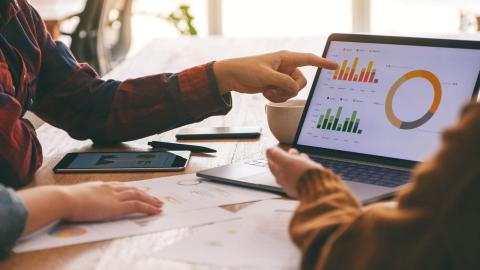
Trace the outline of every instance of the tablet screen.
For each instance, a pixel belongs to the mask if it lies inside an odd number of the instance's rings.
[[[70,169],[110,169],[133,168],[162,168],[181,167],[185,166],[187,159],[181,156],[171,152],[131,152],[127,153],[76,153],[70,163],[65,165],[65,168]]]
[[[299,145],[323,148],[414,161],[423,161],[439,147],[441,131],[455,123],[464,104],[471,100],[480,71],[480,50],[436,47],[332,41],[327,53],[327,58],[340,64],[336,71],[322,70],[320,74],[297,141]]]

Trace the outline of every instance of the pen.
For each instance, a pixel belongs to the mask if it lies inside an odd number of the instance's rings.
[[[169,150],[190,151],[196,153],[213,153],[218,152],[214,149],[201,146],[185,144],[172,143],[156,141],[151,141],[147,144],[154,148],[163,148]]]

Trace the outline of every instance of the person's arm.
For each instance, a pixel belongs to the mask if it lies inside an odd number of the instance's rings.
[[[34,128],[28,120],[21,119],[22,107],[15,98],[5,93],[5,89],[1,89],[3,85],[0,88],[0,183],[12,187],[17,188],[24,185],[30,180],[37,169],[41,166],[42,160],[42,153],[40,144],[36,137]],[[0,67],[0,72],[9,72]]]
[[[271,100],[280,101],[295,96],[306,84],[305,78],[297,68],[304,65],[314,65],[334,69],[336,64],[314,55],[286,52],[215,62],[191,68],[178,73],[167,73],[127,80],[122,82],[113,80],[106,81],[99,78],[95,71],[87,65],[78,63],[64,44],[52,40],[39,16],[34,9],[30,7],[39,47],[42,57],[39,75],[37,97],[32,110],[49,123],[65,130],[75,139],[91,139],[97,142],[117,142],[137,139],[204,119],[209,116],[227,113],[231,107],[231,97],[229,92],[233,90],[245,93],[262,93]]]
[[[319,252],[325,249],[326,244],[353,222],[356,218],[362,214],[362,209],[360,204],[338,177],[330,170],[325,169],[322,165],[313,161],[305,154],[301,154],[295,149],[291,149],[287,152],[277,148],[267,150],[267,156],[270,168],[277,181],[289,196],[300,200],[300,204],[292,220],[290,230],[292,239],[302,252],[302,269],[314,269],[319,263]],[[341,269],[354,269],[352,268],[337,268]]]
[[[91,139],[96,142],[112,143],[137,139],[193,122],[202,120],[208,116],[227,113],[231,106],[231,95],[221,95],[218,90],[215,77],[213,73],[213,63],[208,64],[188,69],[179,73],[166,73],[123,81],[111,80],[102,80],[95,71],[88,64],[78,63],[68,48],[63,43],[54,41],[48,33],[40,16],[26,1],[19,1],[25,5],[22,9],[29,13],[31,19],[29,28],[35,30],[36,45],[40,51],[41,57],[38,75],[37,94],[32,111],[48,123],[65,130],[75,139]]]
[[[480,144],[478,140],[480,136],[480,105],[476,104],[466,109],[458,125],[443,135],[443,147],[433,158],[416,169],[411,183],[398,197],[398,207],[393,207],[383,203],[375,204],[362,211],[359,204],[338,177],[320,167],[300,165],[303,175],[296,180],[287,179],[288,176],[295,176],[280,169],[277,162],[294,162],[300,158],[292,156],[281,156],[276,153],[271,154],[272,172],[280,177],[280,184],[300,199],[301,203],[292,220],[290,229],[292,238],[303,252],[302,269],[444,269],[448,268],[475,269],[479,267],[478,254],[478,245],[480,220],[478,213],[480,182]],[[306,159],[298,164],[309,164]]]
[[[15,193],[12,189],[8,189],[1,185],[0,186],[0,254],[0,258],[2,258],[14,244],[16,240],[20,237],[24,229],[28,215],[28,213],[21,200]]]
[[[74,222],[111,220],[132,213],[140,213],[152,215],[160,213],[162,204],[160,200],[138,189],[118,183],[94,182],[69,186],[48,186],[38,187],[22,190],[16,193],[12,190],[6,189],[0,186],[0,231],[0,246],[3,251],[8,250],[21,235],[26,235],[57,220],[66,220]]]
[[[162,204],[160,200],[136,188],[117,183],[94,182],[68,186],[47,186],[34,188],[23,190],[18,192],[18,196],[22,199],[29,212],[29,217],[23,234],[28,234],[35,230],[44,226],[56,220],[81,221],[94,221],[114,219],[130,213],[158,214]]]

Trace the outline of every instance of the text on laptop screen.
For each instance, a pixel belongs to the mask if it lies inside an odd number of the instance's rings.
[[[447,127],[455,123],[463,105],[471,99],[480,69],[480,50],[398,45],[332,41],[326,57],[339,63],[339,68],[335,71],[322,70],[315,88],[297,143],[302,145],[415,161],[423,161],[439,147],[441,138],[440,134]]]

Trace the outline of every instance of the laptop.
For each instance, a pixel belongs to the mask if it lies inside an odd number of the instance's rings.
[[[391,196],[410,179],[411,170],[416,165],[424,161],[440,147],[442,130],[456,123],[463,105],[471,100],[476,100],[480,83],[480,41],[447,40],[348,34],[332,34],[328,40],[322,57],[339,62],[339,68],[333,71],[318,69],[292,146],[340,175],[358,199],[365,204]],[[284,193],[270,172],[266,159],[257,159],[201,171],[196,175],[209,180],[280,193]]]

